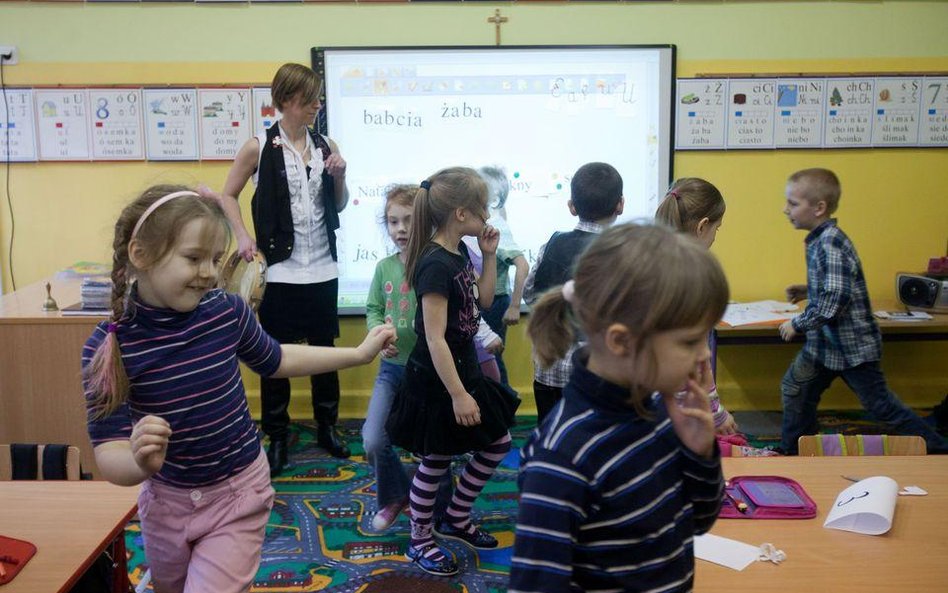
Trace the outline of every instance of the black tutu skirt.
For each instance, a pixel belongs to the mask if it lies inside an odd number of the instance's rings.
[[[503,436],[515,422],[515,413],[521,402],[514,391],[481,374],[474,345],[452,350],[456,368],[462,383],[478,404],[480,410],[481,424],[465,428],[456,422],[451,397],[438,376],[425,343],[420,339],[407,361],[405,378],[392,406],[386,428],[392,443],[418,455],[438,454],[455,455],[481,450]]]

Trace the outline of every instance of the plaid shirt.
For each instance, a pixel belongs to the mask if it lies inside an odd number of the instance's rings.
[[[844,370],[864,363],[881,360],[881,334],[873,318],[866,284],[860,261],[852,242],[837,226],[836,219],[830,219],[809,233],[806,239],[807,275],[807,291],[808,303],[803,313],[791,322],[797,332],[806,332],[804,355],[831,370]]]
[[[534,360],[535,373],[534,378],[536,382],[548,386],[562,388],[568,383],[572,370],[572,357],[577,348],[585,344],[585,342],[579,341],[573,345],[562,359],[556,361],[547,369],[542,368],[537,360]],[[543,257],[546,243],[538,251],[536,262],[531,268],[524,285],[524,300],[531,306],[541,295],[535,294],[534,285],[535,275]],[[580,221],[573,230],[601,234],[606,227],[590,221]]]

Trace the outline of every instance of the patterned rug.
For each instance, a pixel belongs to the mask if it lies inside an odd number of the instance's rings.
[[[360,431],[361,420],[346,420],[340,427],[352,450],[352,458],[343,461],[331,457],[315,445],[315,428],[312,424],[294,423],[290,440],[290,467],[273,482],[277,495],[267,530],[260,567],[252,591],[279,593],[322,591],[333,593],[502,593],[506,590],[517,508],[517,472],[519,448],[535,425],[535,417],[523,416],[512,431],[514,446],[478,499],[473,510],[474,520],[500,540],[500,548],[491,551],[475,550],[457,541],[442,540],[443,545],[454,554],[462,572],[452,579],[430,576],[413,566],[404,556],[409,537],[409,519],[404,513],[385,534],[375,534],[370,528],[375,509],[375,483],[371,468],[365,460]],[[735,412],[735,419],[754,447],[771,447],[779,444],[780,412]],[[870,419],[864,411],[828,411],[819,413],[823,431],[850,434],[879,434],[884,428]],[[132,522],[125,531],[131,582],[139,586],[147,569],[138,523]],[[413,471],[417,465],[407,455],[403,460],[407,471]],[[151,591],[151,586],[141,586],[138,591]]]

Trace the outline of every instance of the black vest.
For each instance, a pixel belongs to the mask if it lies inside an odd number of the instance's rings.
[[[273,265],[290,258],[294,243],[294,231],[289,190],[282,147],[273,147],[273,139],[279,137],[279,124],[275,123],[267,132],[259,163],[257,186],[251,202],[252,215],[257,245],[266,258],[268,265]],[[322,174],[321,194],[328,241],[332,259],[337,262],[336,230],[340,225],[335,199],[335,186],[333,178],[325,169]],[[321,149],[324,160],[332,153],[329,145],[324,137],[310,130],[315,147]]]
[[[573,278],[573,272],[575,263],[586,247],[597,235],[591,232],[575,230],[568,232],[557,232],[553,234],[544,249],[542,258],[536,270],[533,291],[537,298],[552,287],[560,285]]]

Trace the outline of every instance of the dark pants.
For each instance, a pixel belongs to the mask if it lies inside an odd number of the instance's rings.
[[[504,344],[506,344],[506,339],[507,327],[503,321],[503,317],[510,304],[512,298],[508,295],[495,295],[491,307],[481,312],[489,327],[499,336]],[[509,387],[507,371],[501,355],[502,354],[494,354],[500,373],[501,383]]]
[[[302,343],[317,346],[334,346],[334,340],[339,334],[337,306],[338,281],[334,279],[323,283],[305,284],[268,283],[259,310],[260,321],[264,330],[281,344]],[[272,440],[286,439],[290,418],[288,411],[291,392],[289,379],[261,378],[262,429]],[[340,392],[338,374],[334,372],[311,376],[311,394],[315,420],[321,425],[335,425],[337,421]]]
[[[941,436],[902,402],[888,387],[878,361],[867,362],[846,370],[831,370],[816,362],[809,360],[801,351],[795,358],[782,381],[783,420],[782,425],[782,447],[789,453],[796,454],[798,450],[797,440],[801,435],[818,433],[817,409],[823,392],[827,389],[835,378],[841,377],[850,389],[855,392],[862,405],[877,420],[885,423],[893,433],[921,436],[925,439],[929,452],[945,452],[948,446]]]
[[[558,402],[562,399],[562,388],[545,385],[534,380],[533,385],[534,393],[537,409],[538,417],[537,424],[540,425],[544,419]]]

